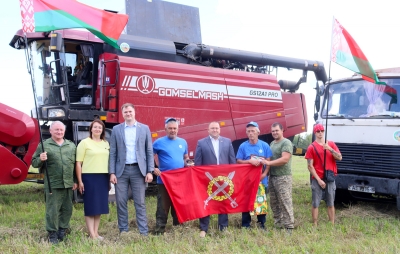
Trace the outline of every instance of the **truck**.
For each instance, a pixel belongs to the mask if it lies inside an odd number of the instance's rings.
[[[327,139],[335,142],[341,152],[343,159],[337,162],[338,172],[336,179],[336,200],[340,202],[355,200],[378,201],[391,202],[395,203],[400,211],[400,170],[398,164],[398,156],[400,152],[400,101],[397,97],[400,91],[400,68],[390,68],[386,69],[376,70],[379,80],[385,82],[386,85],[375,84],[363,79],[361,75],[355,74],[351,77],[335,80],[331,80],[319,88],[319,93],[322,97],[321,104],[322,109],[317,116],[317,122],[327,125]]]

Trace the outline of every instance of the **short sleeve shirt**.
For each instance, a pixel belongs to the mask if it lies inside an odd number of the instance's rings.
[[[324,150],[322,146],[315,141],[313,143],[319,155],[319,158],[314,148],[312,145],[309,146],[305,155],[305,159],[312,159],[313,161],[313,166],[316,172],[321,179],[325,178],[324,177],[324,173],[323,162],[325,157],[324,154]],[[330,151],[326,151],[326,169],[330,169],[334,171],[335,175],[337,174],[337,168],[336,161]],[[339,153],[340,153],[339,149],[338,148],[334,142],[330,141],[328,141],[329,146],[334,150]]]
[[[187,142],[183,139],[178,137],[173,140],[168,138],[168,136],[164,136],[156,140],[153,145],[153,150],[154,154],[157,154],[159,163],[158,167],[160,171],[164,171],[182,168],[184,167],[184,155],[188,153],[188,149]],[[161,177],[157,177],[157,184],[163,184]]]
[[[270,146],[273,154],[272,159],[273,161],[282,157],[282,153],[285,152],[292,154],[293,154],[293,146],[291,141],[285,138],[276,144],[273,140],[270,144]],[[279,176],[290,175],[292,174],[291,169],[291,165],[292,157],[290,157],[290,159],[286,164],[279,166],[271,166],[270,173],[271,176]]]
[[[96,142],[89,137],[84,139],[78,144],[76,156],[76,161],[82,162],[82,173],[108,173],[109,152],[110,148],[109,143],[103,140],[99,142]]]
[[[272,156],[272,152],[268,144],[262,140],[258,140],[256,144],[252,144],[247,140],[240,145],[235,159],[246,160],[250,159],[251,155],[263,156],[263,157],[267,158],[271,158]],[[266,177],[260,182],[262,182],[264,186],[268,187],[268,177]]]

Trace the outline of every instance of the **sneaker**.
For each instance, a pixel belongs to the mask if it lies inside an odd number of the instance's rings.
[[[48,241],[52,244],[58,244],[59,242],[58,236],[56,231],[50,231],[48,237]]]
[[[202,238],[205,238],[206,234],[206,232],[205,231],[201,231],[199,235],[201,239]]]
[[[103,241],[104,239],[105,238],[99,235],[97,238],[98,241]]]

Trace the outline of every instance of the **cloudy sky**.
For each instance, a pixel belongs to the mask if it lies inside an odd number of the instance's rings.
[[[328,72],[332,21],[333,16],[345,27],[357,42],[375,69],[394,67],[400,66],[400,37],[398,33],[400,26],[400,16],[395,1],[385,0],[378,1],[364,0],[334,0],[289,0],[285,1],[257,0],[170,0],[174,2],[199,8],[203,43],[211,45],[304,59],[323,61]],[[0,39],[0,81],[0,102],[28,113],[33,106],[33,99],[30,79],[26,69],[24,52],[13,49],[8,44],[16,31],[21,28],[21,20],[18,0],[3,1],[0,11],[0,24],[2,35]],[[315,79],[313,74],[309,72],[307,84],[302,84],[300,91],[306,94],[309,113],[309,123],[312,123],[314,92]],[[80,0],[78,1],[102,9],[109,9],[119,11],[124,11],[124,0]],[[333,63],[330,73],[333,79],[344,77],[353,74]],[[287,79],[296,80],[301,76],[301,72],[280,70],[278,79]]]

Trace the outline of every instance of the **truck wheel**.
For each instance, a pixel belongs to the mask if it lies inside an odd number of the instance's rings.
[[[355,202],[354,198],[351,195],[348,190],[338,189],[337,188],[335,195],[335,205],[348,205]]]

